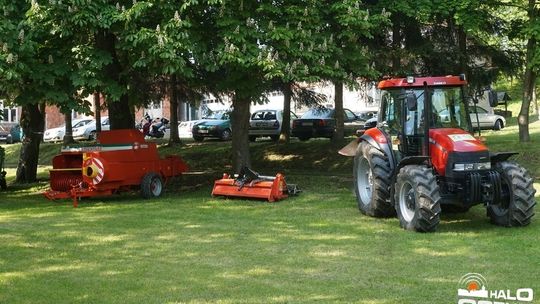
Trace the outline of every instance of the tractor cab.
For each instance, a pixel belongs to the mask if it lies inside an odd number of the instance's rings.
[[[467,105],[464,101],[464,94],[463,89],[464,81],[452,77],[451,85],[446,85],[446,81],[439,81],[440,85],[430,87],[426,80],[420,79],[416,80],[412,78],[407,78],[407,82],[394,82],[384,81],[378,86],[382,89],[381,108],[378,127],[391,137],[391,142],[399,157],[428,155],[426,147],[428,147],[427,135],[429,129],[457,128],[467,131],[471,131]]]

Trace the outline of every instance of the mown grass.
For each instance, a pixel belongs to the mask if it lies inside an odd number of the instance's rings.
[[[135,193],[83,201],[78,209],[73,209],[69,201],[49,202],[39,194],[47,187],[46,180],[31,186],[12,186],[11,190],[0,195],[0,303],[333,303],[455,303],[459,278],[468,272],[479,272],[488,279],[488,288],[513,290],[526,286],[540,292],[538,277],[540,269],[540,226],[536,217],[529,227],[508,229],[490,225],[481,206],[475,207],[468,213],[443,216],[438,232],[429,235],[402,231],[396,219],[374,219],[359,214],[351,187],[351,160],[337,155],[337,149],[324,139],[305,143],[294,142],[288,147],[268,142],[258,142],[252,145],[252,157],[255,169],[268,175],[284,169],[289,182],[298,184],[304,191],[298,196],[273,204],[258,201],[211,198],[211,184],[179,188],[179,184],[192,184],[189,178],[173,183],[160,199],[143,200]],[[161,148],[163,154],[180,153],[195,171],[221,172],[230,168],[229,146],[220,142],[189,143],[179,148]],[[523,154],[518,158],[536,177],[540,176],[540,165],[537,152],[540,145],[540,122],[531,126],[532,143],[518,145],[514,126],[502,132],[485,132],[487,142],[495,151],[516,150]],[[53,156],[58,146],[44,145]],[[17,150],[17,146],[8,146],[8,152]],[[47,176],[43,166],[41,177]],[[41,164],[48,165],[43,157]]]

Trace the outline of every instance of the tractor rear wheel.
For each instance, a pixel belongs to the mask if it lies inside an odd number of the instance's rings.
[[[147,173],[143,178],[141,184],[141,191],[142,197],[146,199],[158,197],[161,195],[163,188],[163,181],[160,175],[152,172],[153,173]]]
[[[390,201],[390,191],[391,171],[388,157],[382,152],[367,142],[363,141],[359,146],[354,159],[354,168],[353,172],[354,180],[354,186],[359,210],[364,214],[375,217],[389,217],[394,215],[395,211]]]
[[[487,213],[492,223],[496,225],[510,227],[525,226],[530,224],[531,219],[534,215],[534,206],[536,205],[535,196],[535,190],[533,186],[533,180],[527,170],[515,162],[504,161],[497,164],[495,168],[501,176],[502,191],[501,196],[501,203],[496,205],[489,205],[487,208]]]
[[[422,232],[430,232],[435,231],[439,223],[441,210],[440,202],[441,198],[436,179],[430,168],[418,165],[409,165],[402,168],[399,172],[395,186],[394,197],[395,207],[401,225],[404,229]]]

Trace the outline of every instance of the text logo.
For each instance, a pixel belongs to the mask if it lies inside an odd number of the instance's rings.
[[[531,303],[534,298],[534,293],[532,288],[520,288],[516,290],[504,289],[488,289],[487,281],[481,274],[475,273],[468,273],[459,279],[458,288],[458,304],[514,304]]]

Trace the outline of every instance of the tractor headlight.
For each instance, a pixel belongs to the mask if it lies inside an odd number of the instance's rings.
[[[454,171],[464,171],[483,170],[487,170],[491,169],[491,163],[489,162],[483,162],[481,163],[476,163],[458,164],[454,164]]]

